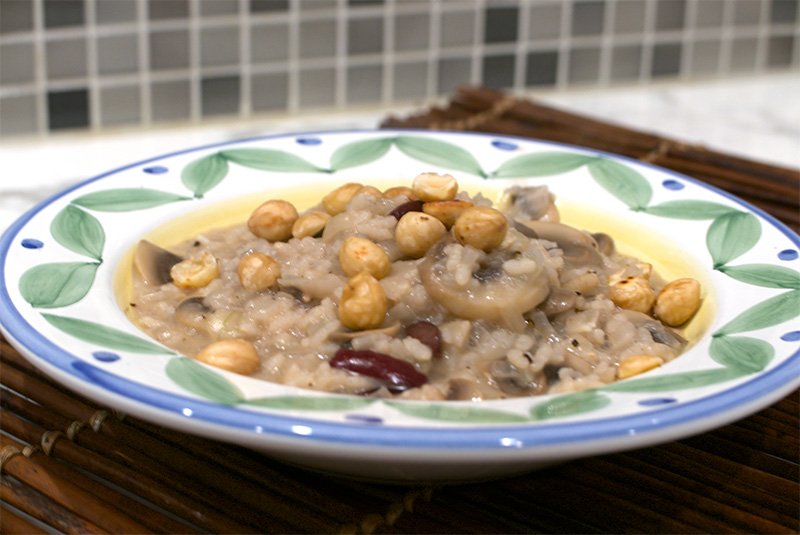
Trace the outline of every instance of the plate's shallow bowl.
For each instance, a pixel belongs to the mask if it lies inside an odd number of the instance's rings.
[[[179,430],[244,445],[306,467],[348,475],[398,481],[455,480],[500,476],[574,458],[652,445],[708,430],[754,413],[800,385],[800,272],[800,238],[780,223],[743,202],[689,178],[613,155],[561,145],[493,135],[404,131],[307,133],[252,139],[193,149],[126,166],[82,183],[38,205],[10,227],[0,239],[0,315],[4,335],[27,358],[58,381],[101,404]],[[706,304],[690,351],[655,371],[598,389],[569,394],[474,403],[377,400],[321,393],[278,385],[204,367],[150,340],[130,322],[116,302],[131,248],[143,235],[170,236],[176,219],[195,230],[234,221],[239,207],[275,197],[303,195],[310,200],[344,182],[407,184],[422,171],[450,172],[466,190],[497,191],[513,183],[547,184],[562,202],[569,221],[593,231],[609,231],[635,254],[641,254],[672,275],[692,274],[703,281]]]

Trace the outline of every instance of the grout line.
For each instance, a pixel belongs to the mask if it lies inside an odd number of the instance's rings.
[[[138,72],[138,77],[140,89],[140,124],[147,127],[153,123],[151,77],[149,54],[150,49],[148,27],[147,23],[148,13],[148,9],[147,0],[137,0],[136,6],[137,22],[136,20],[137,32],[137,50],[139,67]]]
[[[612,56],[613,52],[615,19],[617,4],[616,0],[610,0],[605,3],[600,48],[600,63],[599,68],[598,83],[600,87],[608,87],[612,78]]]
[[[438,54],[441,49],[441,39],[440,32],[442,17],[442,0],[433,0],[431,7],[431,25],[429,31],[429,45],[427,53],[427,66],[426,97],[429,99],[434,98],[438,92]]]
[[[36,113],[37,132],[43,135],[49,131],[49,120],[47,76],[47,61],[44,34],[44,8],[43,4],[44,0],[33,0],[33,25],[34,43],[35,67],[34,77],[35,81]]]
[[[513,90],[517,92],[524,90],[527,65],[526,58],[527,44],[529,40],[530,28],[530,2],[526,0],[520,4],[520,8],[518,12],[518,38],[515,44],[514,61]]]
[[[248,21],[248,0],[238,0],[239,10],[237,22],[239,29],[239,74],[240,86],[239,115],[243,118],[249,117],[253,112],[251,54],[251,27]]]
[[[395,56],[396,42],[396,29],[397,25],[396,12],[396,0],[388,0],[384,18],[383,55],[381,81],[382,85],[381,92],[379,99],[383,105],[391,105],[394,98],[394,73],[396,62]]]
[[[100,89],[98,84],[99,78],[98,53],[96,25],[96,0],[83,0],[85,25],[86,29],[85,34],[86,58],[87,75],[88,81],[87,87],[88,93],[88,118],[89,128],[94,131],[99,131],[103,124]]]
[[[202,118],[202,94],[200,64],[200,42],[199,21],[200,17],[199,8],[199,4],[200,0],[189,0],[189,55],[190,85],[190,119],[197,122]]]
[[[570,60],[569,56],[571,47],[571,25],[573,1],[567,0],[562,4],[562,8],[560,23],[560,33],[558,47],[557,67],[555,88],[563,90],[568,86],[568,76],[570,64]]]
[[[289,70],[288,68],[287,107],[289,113],[297,113],[299,109],[300,78],[299,74],[299,35],[300,31],[299,24],[299,0],[290,0],[289,7],[288,30],[288,56]]]
[[[718,75],[723,75],[731,72],[732,46],[732,26],[734,22],[734,10],[735,4],[732,2],[725,2],[723,5],[723,18],[720,39],[720,53]]]
[[[644,27],[642,37],[642,54],[640,68],[639,82],[644,83],[652,81],[653,60],[654,52],[657,14],[655,2],[650,2],[645,3],[644,22]]]
[[[347,81],[347,65],[348,29],[347,20],[348,10],[346,0],[338,0],[336,16],[336,29],[337,27],[336,39],[334,89],[334,107],[337,109],[343,109],[346,103]]]

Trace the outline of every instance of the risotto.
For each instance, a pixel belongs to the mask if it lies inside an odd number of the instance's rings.
[[[679,333],[700,307],[701,287],[695,279],[661,280],[649,264],[618,253],[610,236],[582,231],[560,222],[553,196],[545,187],[511,187],[496,208],[487,198],[459,190],[455,177],[423,172],[408,186],[383,191],[359,184],[346,184],[325,195],[316,206],[300,214],[287,200],[269,200],[254,210],[246,224],[204,233],[167,250],[142,240],[134,255],[133,295],[128,312],[139,327],[159,342],[201,362],[233,372],[288,385],[354,395],[435,400],[482,400],[572,391],[600,386],[647,371],[675,358],[688,344]]]

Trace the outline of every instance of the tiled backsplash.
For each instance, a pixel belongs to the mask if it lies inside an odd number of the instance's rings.
[[[209,117],[245,117],[272,112],[294,113],[301,109],[344,109],[361,105],[388,105],[447,94],[460,84],[481,84],[515,90],[642,83],[657,79],[692,79],[796,69],[800,66],[800,0],[789,0],[363,0],[0,0],[0,136],[12,136],[70,128],[100,128],[124,125],[148,125],[173,121],[200,121]]]

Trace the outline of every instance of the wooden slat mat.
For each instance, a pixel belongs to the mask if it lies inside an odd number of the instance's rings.
[[[749,418],[693,438],[636,451],[586,459],[503,480],[452,486],[401,487],[343,480],[290,467],[249,450],[165,429],[130,417],[121,417],[57,386],[44,377],[0,337],[0,410],[0,465],[0,532],[7,533],[454,533],[797,533],[800,529],[800,398],[797,392]],[[644,159],[666,166],[672,160],[680,160],[680,170],[745,197],[797,229],[798,172],[742,160],[600,123],[484,89],[463,88],[447,106],[404,119],[388,118],[383,126],[481,130],[565,141]],[[610,136],[620,148],[608,147]]]

